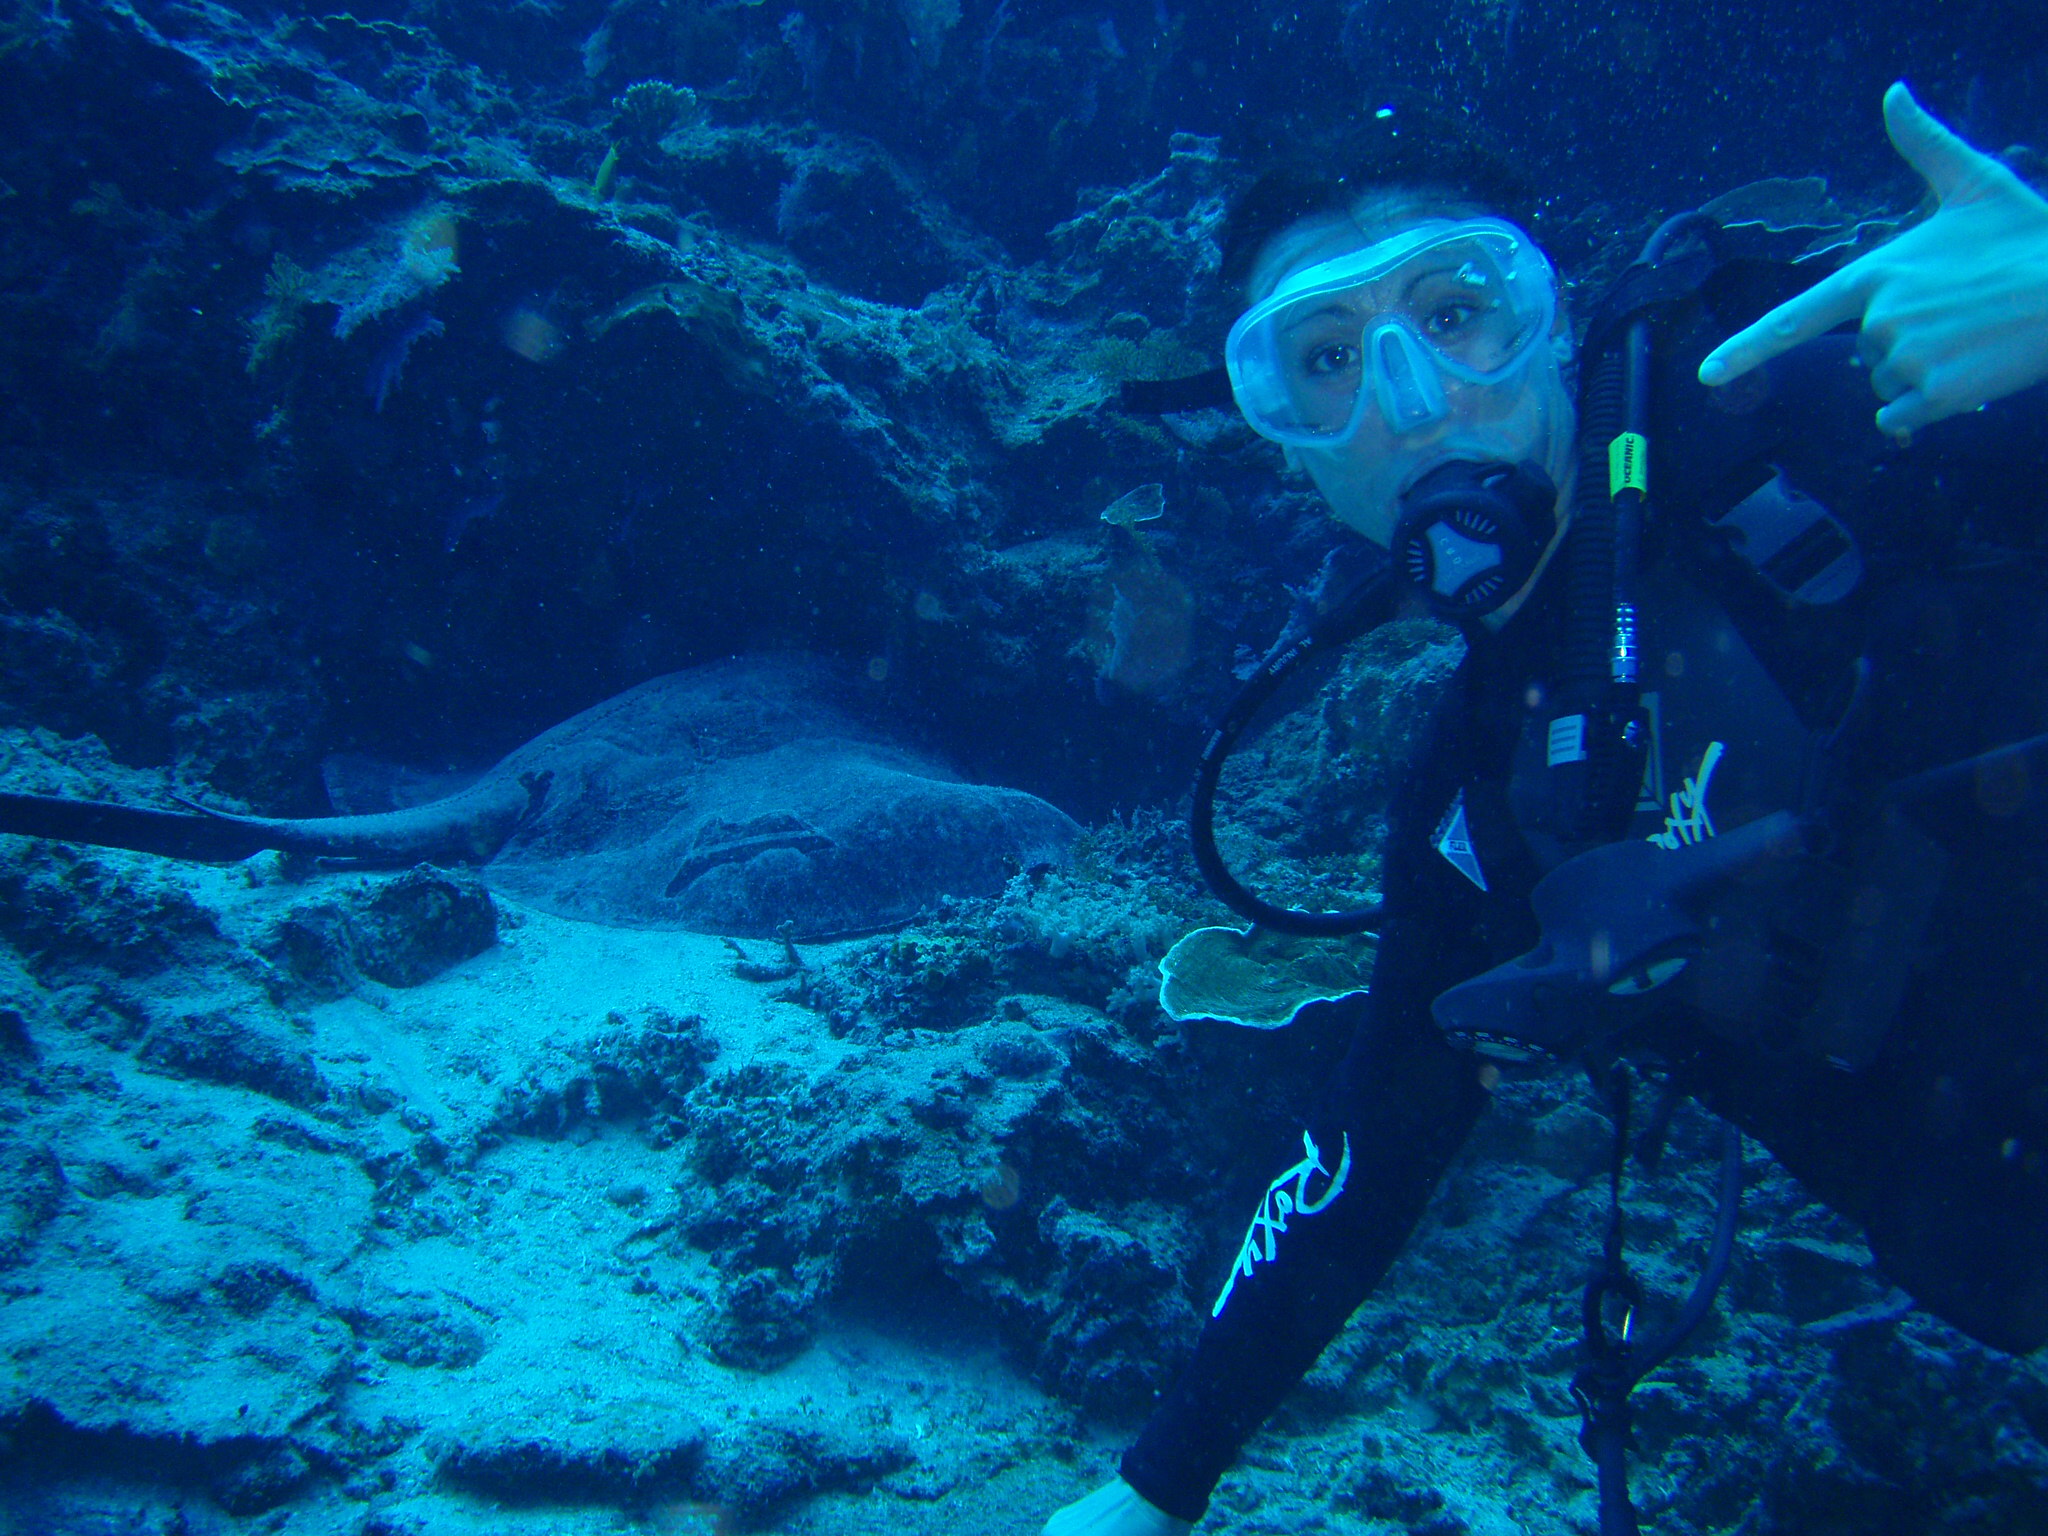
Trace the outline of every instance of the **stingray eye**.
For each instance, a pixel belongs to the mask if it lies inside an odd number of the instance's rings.
[[[1633,996],[1653,991],[1674,979],[1689,964],[1689,957],[1684,955],[1670,955],[1638,965],[1608,987],[1609,994],[1617,996]]]

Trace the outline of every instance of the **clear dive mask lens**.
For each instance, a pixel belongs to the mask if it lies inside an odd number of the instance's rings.
[[[1428,221],[1379,243],[1294,272],[1234,324],[1226,346],[1226,363],[1237,402],[1250,424],[1264,436],[1289,446],[1333,446],[1354,435],[1366,410],[1376,405],[1392,433],[1410,432],[1448,414],[1445,380],[1485,386],[1505,382],[1547,336],[1556,313],[1556,280],[1546,259],[1527,234],[1500,220]]]

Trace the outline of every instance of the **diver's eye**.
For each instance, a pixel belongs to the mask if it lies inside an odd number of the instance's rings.
[[[1431,336],[1443,337],[1455,335],[1469,325],[1483,311],[1481,306],[1466,302],[1451,300],[1441,303],[1431,310],[1425,321],[1425,328]]]
[[[1303,371],[1311,376],[1328,377],[1354,371],[1358,368],[1360,361],[1359,349],[1351,343],[1331,342],[1314,347],[1303,360]]]

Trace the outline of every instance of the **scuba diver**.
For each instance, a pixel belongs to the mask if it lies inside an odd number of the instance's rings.
[[[1711,218],[1684,215],[1662,227],[1575,344],[1551,264],[1527,231],[1512,178],[1478,151],[1388,136],[1356,167],[1274,172],[1237,200],[1226,232],[1224,273],[1246,300],[1225,347],[1230,390],[1247,421],[1313,481],[1334,516],[1383,552],[1384,585],[1459,627],[1467,649],[1390,807],[1380,902],[1350,913],[1307,912],[1266,904],[1230,877],[1207,834],[1216,771],[1251,710],[1235,708],[1206,752],[1194,815],[1199,861],[1224,900],[1260,925],[1306,934],[1376,930],[1379,958],[1342,1069],[1303,1129],[1302,1156],[1269,1186],[1189,1362],[1105,1487],[1052,1516],[1045,1536],[1179,1536],[1201,1518],[1219,1477],[1387,1271],[1485,1104],[1500,1061],[1583,1063],[1614,1107],[1624,1057],[1757,1140],[1811,1193],[1863,1228],[1879,1267],[1921,1307],[1996,1350],[2028,1353],[2048,1338],[2048,509],[2048,200],[1935,120],[1897,83],[1883,99],[1887,132],[1939,205],[1914,227],[1829,273],[1734,255]],[[1601,1478],[1603,1531],[1633,1531],[1620,1464],[1628,1389],[1683,1333],[1643,1350],[1605,1333],[1607,1314],[1640,1299],[1620,1262],[1618,1222],[1585,1305],[1591,1362],[1575,1385]],[[1363,631],[1382,583],[1371,578],[1274,647],[1253,706],[1288,668]],[[1711,1278],[1726,1264],[1741,1166],[1729,1132]],[[1704,1278],[1682,1326],[1712,1300]]]

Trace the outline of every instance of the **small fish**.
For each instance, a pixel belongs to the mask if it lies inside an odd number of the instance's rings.
[[[473,525],[490,519],[502,508],[506,499],[503,493],[492,493],[468,500],[459,505],[449,517],[444,529],[443,546],[445,554],[455,554]]]
[[[429,314],[418,314],[397,327],[375,355],[365,380],[367,390],[374,403],[374,413],[381,414],[390,395],[398,386],[415,345],[422,340],[443,335],[446,329],[439,319]]]
[[[1164,514],[1165,496],[1163,485],[1154,481],[1138,487],[1118,498],[1100,513],[1101,521],[1128,529],[1138,524],[1158,519]]]
[[[592,196],[597,202],[609,202],[615,187],[617,173],[621,158],[620,146],[614,143],[608,149],[593,179]]]

